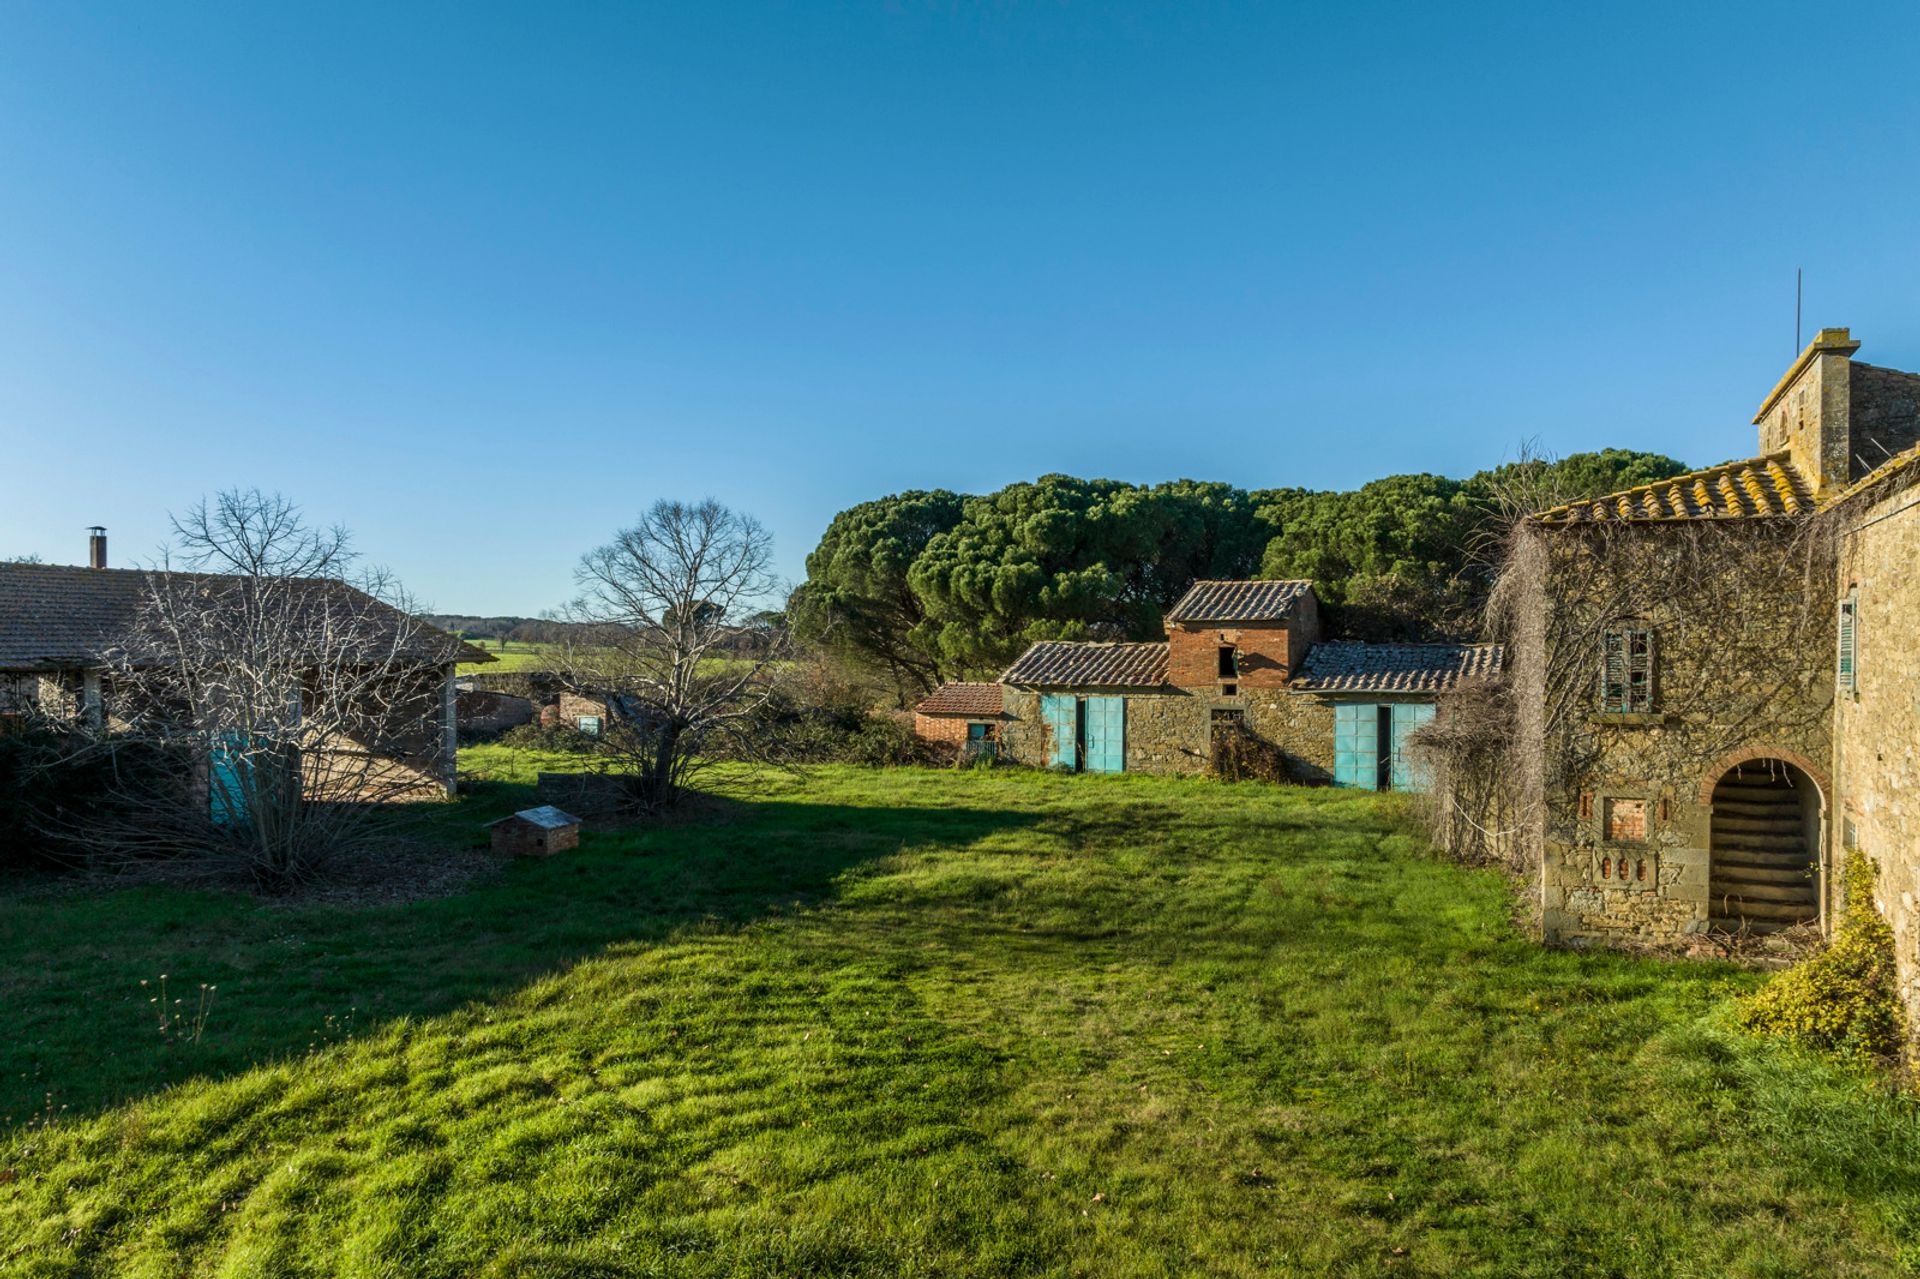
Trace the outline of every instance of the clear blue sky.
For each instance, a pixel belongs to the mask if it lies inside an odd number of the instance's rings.
[[[1793,268],[1807,269],[1806,326],[1851,324],[1868,360],[1920,369],[1920,7],[1492,5],[728,4],[76,4],[0,5],[0,553],[79,559],[87,523],[108,523],[120,563],[152,551],[169,510],[230,484],[285,491],[444,610],[531,613],[566,599],[573,562],[655,496],[714,496],[763,518],[793,576],[832,513],[854,501],[914,486],[980,491],[1046,472],[1343,488],[1397,470],[1468,474],[1535,436],[1554,453],[1611,445],[1664,450],[1698,465],[1751,451],[1751,413],[1793,353]]]

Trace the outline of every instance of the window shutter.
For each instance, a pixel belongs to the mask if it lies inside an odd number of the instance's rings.
[[[1626,679],[1627,673],[1626,650],[1626,637],[1624,632],[1609,630],[1603,636],[1602,710],[1608,712],[1627,710]]]
[[[1857,669],[1856,626],[1857,597],[1851,595],[1839,603],[1838,621],[1837,686],[1844,691],[1856,688]]]
[[[1650,712],[1653,708],[1653,668],[1654,634],[1650,629],[1629,631],[1627,635],[1628,665],[1628,710],[1636,712]]]
[[[1644,713],[1653,710],[1654,632],[1650,629],[1606,630],[1603,640],[1602,711],[1615,713]]]

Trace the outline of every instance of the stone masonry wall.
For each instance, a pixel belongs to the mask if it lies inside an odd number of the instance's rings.
[[[1126,692],[1125,767],[1130,771],[1165,773],[1200,773],[1209,765],[1214,710],[1240,710],[1249,731],[1285,752],[1292,775],[1304,782],[1328,782],[1332,779],[1334,701],[1300,690],[1255,688],[1227,698],[1175,689]],[[1041,690],[1008,686],[1005,690],[1006,719],[1001,734],[1001,757],[1010,762],[1038,767],[1046,765],[1048,754],[1047,732],[1039,711]],[[1115,689],[1084,688],[1043,690],[1078,696],[1115,695]]]
[[[1795,465],[1817,490],[1830,491],[1846,485],[1852,473],[1847,429],[1850,382],[1848,368],[1851,351],[1859,344],[1848,342],[1844,330],[1824,330],[1810,347],[1810,352],[1789,371],[1786,389],[1777,388],[1757,420],[1762,453],[1788,450]]]
[[[1540,529],[1532,535],[1546,540],[1510,652],[1523,710],[1516,756],[1538,750],[1539,770],[1525,772],[1534,792],[1516,795],[1518,812],[1537,815],[1543,933],[1549,941],[1620,936],[1667,941],[1706,928],[1709,910],[1711,794],[1715,782],[1743,758],[1777,758],[1803,769],[1825,792],[1830,754],[1832,610],[1791,531],[1754,523],[1701,530],[1638,527],[1609,536]],[[1600,636],[1625,616],[1655,631],[1654,710],[1645,714],[1602,713],[1599,702]],[[1610,804],[1644,804],[1644,822],[1625,839],[1607,835]]]
[[[1900,452],[1920,443],[1920,375],[1856,362],[1850,366],[1849,434],[1853,477],[1858,478]]]
[[[1899,988],[1910,1028],[1920,1027],[1920,644],[1915,622],[1920,613],[1920,505],[1920,492],[1909,488],[1857,513],[1853,532],[1842,542],[1839,593],[1856,593],[1856,687],[1837,694],[1833,767],[1838,789],[1834,857],[1865,855],[1876,865],[1878,906],[1894,932]]]

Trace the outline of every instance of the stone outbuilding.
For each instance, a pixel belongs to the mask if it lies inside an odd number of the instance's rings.
[[[581,819],[551,805],[523,810],[489,824],[493,851],[497,854],[512,856],[546,856],[578,847]]]
[[[1088,772],[1198,772],[1207,768],[1220,732],[1243,732],[1279,752],[1293,780],[1376,789],[1416,789],[1420,783],[1404,751],[1408,736],[1432,716],[1435,696],[1463,680],[1497,674],[1500,657],[1497,647],[1460,645],[1378,645],[1321,641],[1318,605],[1310,581],[1196,581],[1165,616],[1166,643],[1041,642],[1031,646],[1002,676],[1005,715],[1002,756],[1019,763]]]

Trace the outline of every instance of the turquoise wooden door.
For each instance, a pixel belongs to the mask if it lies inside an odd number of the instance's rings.
[[[1088,772],[1117,773],[1124,769],[1125,699],[1116,695],[1085,698],[1085,767]]]
[[[1373,790],[1378,788],[1378,705],[1340,702],[1335,705],[1335,785]]]
[[[209,762],[209,816],[214,823],[221,825],[238,824],[247,820],[249,813],[248,787],[251,765],[244,752],[243,741],[239,736],[230,734],[216,737],[212,744]]]
[[[1047,765],[1054,768],[1075,769],[1078,765],[1078,699],[1069,695],[1041,695],[1041,716],[1047,735]]]
[[[1393,705],[1391,712],[1391,784],[1393,790],[1423,792],[1427,789],[1427,779],[1406,753],[1407,738],[1416,730],[1431,721],[1436,709],[1432,704],[1412,704],[1402,703]]]

